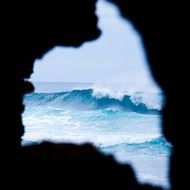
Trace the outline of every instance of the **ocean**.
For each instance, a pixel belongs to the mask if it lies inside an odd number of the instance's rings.
[[[23,146],[32,143],[37,143],[46,140],[50,140],[54,142],[70,142],[80,144],[86,142],[90,142],[94,144],[98,150],[105,154],[112,154],[119,163],[131,163],[137,175],[138,179],[142,183],[146,182],[161,185],[166,189],[169,189],[168,174],[168,166],[171,149],[171,145],[165,140],[161,133],[161,126],[162,116],[160,112],[164,105],[164,98],[163,93],[159,90],[154,88],[150,85],[122,84],[104,84],[82,83],[57,83],[40,82],[34,83],[36,91],[25,96],[24,101],[26,108],[23,114],[23,120],[25,127],[25,133],[23,137]]]

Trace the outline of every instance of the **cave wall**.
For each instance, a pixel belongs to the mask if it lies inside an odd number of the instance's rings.
[[[47,2],[38,1],[16,2],[8,2],[1,6],[1,9],[6,11],[1,12],[1,69],[0,73],[2,86],[1,97],[2,102],[1,125],[0,139],[1,157],[1,173],[3,181],[8,181],[20,185],[26,181],[30,184],[32,178],[42,184],[48,180],[48,185],[61,180],[52,174],[61,172],[60,168],[63,170],[77,172],[78,176],[73,178],[74,181],[77,177],[84,180],[89,179],[89,175],[97,180],[93,181],[93,184],[100,184],[102,177],[100,168],[103,168],[104,177],[114,180],[120,184],[125,185],[127,189],[161,189],[153,186],[139,184],[133,171],[130,166],[117,164],[114,159],[102,155],[91,146],[57,145],[50,143],[23,148],[21,146],[21,139],[24,132],[24,127],[22,123],[22,114],[24,110],[23,99],[23,95],[34,90],[33,85],[27,81],[33,71],[33,64],[35,59],[42,58],[44,54],[56,45],[78,47],[84,42],[97,39],[100,34],[100,32],[96,25],[97,19],[94,13],[96,0],[71,0],[61,1],[56,0]],[[175,16],[174,11],[170,3],[162,1],[141,0],[111,0],[119,9],[123,17],[130,20],[134,25],[142,37],[151,69],[156,80],[163,90],[166,97],[166,104],[163,110],[163,133],[167,139],[173,146],[173,150],[170,165],[170,178],[172,189],[184,189],[181,187],[186,185],[183,170],[186,166],[188,162],[180,162],[181,155],[185,155],[181,147],[185,144],[184,135],[186,120],[181,110],[184,110],[184,105],[181,101],[184,97],[182,93],[184,89],[181,84],[183,72],[184,68],[176,64],[176,47],[173,42],[178,38],[174,34],[176,25],[174,24]],[[117,173],[121,180],[117,177],[112,175],[113,171]],[[40,175],[33,176],[37,172],[35,170],[40,171]],[[23,174],[27,174],[31,178],[26,178]],[[101,177],[96,177],[95,173],[100,175]],[[83,164],[88,160],[88,165]],[[85,167],[84,172],[81,164]],[[67,179],[66,175],[62,173],[63,176]],[[85,158],[89,155],[89,160]],[[52,155],[57,155],[53,158],[52,159]]]
[[[186,155],[187,147],[188,131],[187,126],[189,122],[187,114],[188,113],[187,104],[182,101],[188,101],[188,97],[186,89],[188,78],[186,62],[186,51],[183,44],[187,40],[187,36],[183,29],[187,22],[187,15],[183,14],[184,9],[182,9],[181,4],[173,1],[154,0],[156,1],[146,0],[142,1],[138,0],[110,0],[119,7],[121,16],[131,21],[135,28],[141,35],[146,52],[149,63],[153,76],[164,92],[166,100],[165,105],[162,111],[163,116],[162,131],[167,140],[172,144],[173,148],[170,160],[170,172],[169,176],[172,189],[185,189],[190,185],[187,184],[187,175],[184,174],[185,168],[189,167]]]

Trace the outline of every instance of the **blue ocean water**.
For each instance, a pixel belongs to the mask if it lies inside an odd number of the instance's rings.
[[[160,112],[164,104],[164,100],[162,92],[147,85],[106,84],[76,83],[35,83],[36,91],[33,93],[26,95],[24,100],[26,109],[23,115],[23,120],[26,127],[25,134],[23,138],[23,145],[44,140],[49,140],[57,142],[72,142],[76,143],[91,142],[101,151],[106,154],[112,154],[118,162],[131,163],[138,175],[138,179],[143,182],[148,182],[156,184],[162,184],[163,187],[167,188],[169,187],[167,175],[168,175],[168,163],[171,147],[169,143],[162,136],[160,127],[162,117]]]

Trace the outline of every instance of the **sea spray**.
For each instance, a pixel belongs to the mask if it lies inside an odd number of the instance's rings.
[[[79,83],[75,84],[71,83],[41,83],[36,85],[36,92],[29,94],[24,97],[24,103],[26,107],[23,117],[23,121],[25,126],[25,133],[23,137],[23,145],[27,145],[31,143],[38,143],[44,140],[49,140],[55,142],[68,142],[80,144],[85,142],[89,142],[93,144],[101,151],[105,154],[112,154],[119,162],[132,163],[138,175],[138,179],[144,182],[149,182],[157,184],[161,184],[166,187],[168,186],[167,173],[167,162],[170,154],[171,146],[162,135],[160,126],[162,117],[161,112],[164,105],[164,100],[162,92],[158,91],[153,91],[147,86],[128,88],[121,88],[115,84],[111,88],[106,85],[105,87],[96,85]]]

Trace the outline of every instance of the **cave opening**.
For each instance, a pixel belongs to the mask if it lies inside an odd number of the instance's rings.
[[[120,18],[117,10],[113,5],[99,0],[98,7],[99,24],[103,34],[99,39],[93,42],[83,44],[80,48],[76,49],[68,47],[56,47],[48,53],[40,60],[36,60],[35,65],[35,71],[31,79],[36,88],[35,92],[25,96],[25,100],[26,109],[23,115],[23,122],[26,127],[23,139],[23,145],[33,143],[37,143],[43,140],[50,140],[56,142],[69,142],[76,143],[91,142],[102,152],[106,154],[112,154],[120,162],[131,163],[135,170],[140,181],[145,182],[149,182],[161,185],[165,187],[169,187],[168,176],[168,161],[171,147],[166,141],[161,133],[161,123],[162,117],[160,112],[164,104],[164,96],[162,91],[153,80],[150,73],[140,36],[134,29],[130,22],[126,22]]]

